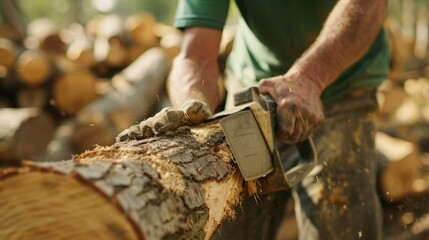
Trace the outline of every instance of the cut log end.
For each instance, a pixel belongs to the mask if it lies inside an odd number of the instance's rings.
[[[82,108],[97,98],[96,88],[96,78],[91,72],[77,69],[63,74],[56,79],[53,86],[53,98],[54,98],[56,107],[67,114],[72,115],[76,114]]]
[[[116,239],[137,239],[138,235],[129,221],[118,208],[113,205],[104,197],[89,186],[82,185],[76,178],[55,173],[39,172],[31,172],[24,174],[13,174],[0,182],[0,189],[4,189],[10,186],[15,186],[7,191],[0,191],[0,197],[2,204],[0,204],[0,220],[1,224],[0,239]]]
[[[15,69],[20,80],[29,86],[35,86],[40,85],[46,82],[49,78],[52,73],[52,66],[50,60],[46,55],[46,54],[40,51],[36,50],[29,50],[21,54],[17,60],[16,64]]]

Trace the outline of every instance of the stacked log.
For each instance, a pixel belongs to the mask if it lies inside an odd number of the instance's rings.
[[[53,103],[58,110],[69,116],[73,116],[79,112],[79,111],[98,97],[96,90],[97,79],[96,75],[86,68],[72,63],[66,60],[67,61],[58,61],[62,63],[59,65],[60,71],[53,81],[52,88],[52,99]]]
[[[66,45],[60,35],[61,30],[57,23],[51,19],[47,18],[40,18],[32,21],[27,27],[27,32],[29,40],[32,41],[31,47],[36,48],[49,53],[58,54],[63,54],[65,50]]]
[[[172,60],[179,50],[181,33],[173,28],[157,23],[153,16],[147,13],[122,18],[116,15],[108,15],[95,18],[85,26],[76,23],[67,28],[61,29],[52,20],[44,18],[32,21],[27,28],[27,39],[21,44],[8,39],[0,39],[0,107],[21,108],[36,108],[45,113],[51,115],[57,125],[63,125],[62,122],[73,118],[72,131],[68,136],[72,148],[62,146],[68,157],[71,151],[75,153],[91,149],[96,145],[111,145],[116,135],[124,129],[148,117],[162,104],[160,100],[163,96],[165,80]],[[150,51],[160,45],[161,40],[167,35],[171,36],[158,50]],[[53,159],[56,154],[47,153],[46,158]],[[27,157],[44,161],[39,155]],[[58,141],[52,139],[52,146]],[[148,55],[143,54],[148,50]],[[65,136],[58,133],[57,136]]]
[[[53,66],[50,58],[46,54],[45,52],[38,50],[26,50],[21,54],[16,61],[15,65],[15,69],[14,69],[17,74],[18,79],[23,82],[24,85],[31,86],[39,86],[47,82],[53,74]]]
[[[43,155],[55,129],[55,122],[49,114],[36,108],[26,108],[14,109],[4,108],[0,110],[0,157],[0,165],[12,164],[16,164],[23,159],[33,159],[34,157]]]
[[[17,58],[17,50],[14,43],[10,40],[5,38],[0,38],[0,56],[2,56],[0,59],[0,65],[6,68],[7,69],[11,69],[14,63]]]

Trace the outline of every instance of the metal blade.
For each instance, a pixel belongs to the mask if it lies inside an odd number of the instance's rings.
[[[223,129],[237,164],[243,176],[246,181],[256,179],[264,176],[273,171],[273,167],[271,158],[271,154],[264,137],[251,110],[244,110],[225,117],[219,121]]]

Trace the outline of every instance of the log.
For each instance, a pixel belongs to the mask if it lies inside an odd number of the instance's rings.
[[[80,111],[77,117],[77,122],[73,136],[73,141],[76,151],[81,152],[93,148],[95,144],[102,145],[108,145],[112,144],[116,135],[123,130],[151,115],[159,100],[158,98],[163,88],[169,69],[165,54],[162,50],[154,48],[146,52],[111,80],[116,89],[96,100]]]
[[[47,18],[39,18],[30,22],[27,27],[28,38],[31,38],[31,41],[34,41],[34,47],[35,47],[48,53],[60,54],[64,53],[65,49],[65,44],[60,35],[60,28],[56,22],[51,19]]]
[[[48,103],[49,96],[48,89],[45,87],[23,87],[19,89],[18,90],[16,94],[16,102],[18,107],[23,108],[38,108],[42,109],[46,107]]]
[[[0,164],[14,164],[24,159],[34,159],[35,157],[43,154],[49,141],[51,138],[55,128],[55,123],[49,114],[38,109],[32,108],[6,109],[0,109],[0,133]]]
[[[68,44],[66,55],[68,59],[74,62],[81,64],[86,67],[90,68],[94,66],[95,62],[93,51],[93,43],[91,39],[86,35],[85,30],[82,25],[74,23],[70,26],[65,32],[69,39]]]
[[[44,154],[33,159],[38,162],[47,162],[60,161],[70,159],[76,153],[72,143],[71,138],[75,124],[75,119],[67,119],[60,124],[56,129],[50,141],[47,146]]]
[[[74,115],[84,107],[97,98],[96,88],[97,78],[89,69],[80,66],[67,61],[62,61],[58,60],[60,72],[54,80],[52,88],[52,93],[54,101],[54,106],[60,111],[68,115]]]
[[[18,52],[16,47],[14,43],[11,41],[5,38],[0,38],[0,66],[3,66],[8,69],[11,69],[14,63],[17,58]]]
[[[73,41],[69,46],[67,52],[66,51],[66,56],[71,60],[89,68],[94,66],[95,64],[95,60],[94,60],[92,43],[87,39],[82,39]]]
[[[91,39],[95,39],[97,36],[98,29],[102,20],[105,17],[102,15],[96,15],[88,21],[86,22],[85,27],[84,25],[86,35]]]
[[[15,65],[15,69],[17,76],[25,85],[30,86],[37,86],[47,82],[53,73],[53,68],[52,64],[50,60],[44,52],[37,50],[26,50],[20,55],[16,61]]]
[[[379,113],[386,116],[390,116],[395,113],[405,100],[408,96],[404,89],[403,85],[401,85],[394,81],[390,80],[386,80],[378,87],[377,92],[377,98],[380,110]]]
[[[25,167],[18,170],[3,170],[0,174],[0,198],[2,202],[0,206],[0,238],[17,239],[57,239],[67,237],[81,239],[209,239],[223,220],[234,216],[233,206],[240,202],[244,188],[244,182],[232,159],[232,155],[226,143],[224,135],[218,123],[213,122],[191,128],[185,127],[166,135],[139,141],[135,140],[106,147],[99,147],[75,157],[69,161],[46,163],[27,162]]]
[[[123,24],[123,20],[117,15],[111,14],[113,15],[108,15],[102,18],[98,25],[97,34],[96,38],[94,42],[94,58],[96,62],[104,62],[109,66],[115,68],[122,68],[128,65],[130,60],[129,51],[127,47],[128,43],[128,37],[124,28]]]
[[[161,40],[160,41],[160,47],[163,48],[167,55],[168,63],[169,61],[170,65],[174,62],[173,61],[180,51],[182,43],[182,39],[183,37],[181,32],[176,29],[170,29],[167,27],[160,27],[163,26],[159,24],[157,25],[157,29],[164,28],[163,32],[160,36]]]
[[[141,13],[143,14],[138,14],[130,16],[125,20],[124,25],[125,30],[131,38],[133,42],[147,49],[159,46],[159,38],[155,34],[154,29],[156,25],[156,21],[154,17],[149,13]]]
[[[389,202],[394,202],[402,200],[407,197],[420,195],[429,192],[429,185],[423,177],[421,172],[422,166],[420,159],[420,153],[414,143],[393,137],[379,131],[376,135],[376,149],[386,160],[380,178],[381,195],[383,199]]]

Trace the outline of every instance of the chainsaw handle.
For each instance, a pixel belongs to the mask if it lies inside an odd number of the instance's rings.
[[[260,178],[261,187],[263,192],[269,192],[281,190],[289,188],[295,185],[303,179],[317,164],[318,158],[314,142],[312,136],[310,136],[303,141],[295,144],[301,158],[300,162],[291,169],[285,170],[281,161],[279,151],[274,148],[272,153],[273,167],[274,170],[264,178]],[[262,108],[269,112],[269,117],[271,120],[271,125],[274,137],[274,130],[276,127],[276,103],[270,95],[264,94],[260,94],[258,87],[250,87],[237,92],[234,95],[234,105],[239,106],[251,102],[259,102]]]
[[[278,171],[278,175],[282,174],[284,176],[283,183],[278,182],[279,178],[278,176],[276,181],[272,176],[269,186],[267,186],[265,190],[271,191],[272,190],[279,190],[283,188],[278,186],[286,186],[291,187],[295,185],[303,179],[316,165],[318,161],[318,157],[316,148],[314,142],[313,137],[309,136],[308,138],[301,142],[296,143],[296,146],[301,159],[297,165],[290,169],[286,170],[282,173]],[[261,99],[261,104],[265,109],[270,111],[273,129],[276,125],[275,117],[276,115],[276,104],[274,100],[270,95],[264,94],[260,95]],[[278,168],[283,169],[283,168],[278,150],[275,150],[273,157],[273,164]],[[272,174],[276,176],[276,173]]]

